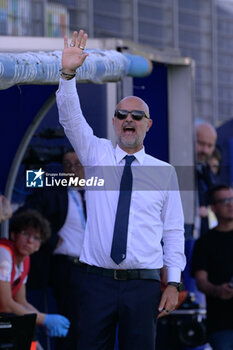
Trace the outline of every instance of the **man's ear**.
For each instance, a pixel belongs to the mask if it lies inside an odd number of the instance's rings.
[[[148,119],[147,132],[148,132],[151,127],[153,123],[153,120],[152,119]]]

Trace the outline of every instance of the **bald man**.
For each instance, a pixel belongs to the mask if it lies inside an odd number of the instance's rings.
[[[199,234],[200,236],[209,230],[208,213],[208,203],[207,192],[215,183],[214,177],[207,162],[211,156],[215,148],[217,138],[217,134],[215,128],[209,123],[204,122],[196,125],[196,150],[197,164],[196,171],[197,177],[199,214],[201,219],[200,224],[200,229]]]
[[[215,148],[217,138],[217,134],[215,129],[211,124],[207,123],[201,123],[196,126],[196,147],[197,159],[198,163],[206,164],[208,160],[212,154]]]
[[[67,38],[65,38],[62,59],[62,69],[57,98],[60,121],[82,164],[90,166],[98,166],[98,170],[105,182],[105,187],[96,191],[86,191],[86,198],[88,217],[80,260],[87,264],[87,273],[83,286],[81,302],[78,350],[113,350],[115,341],[116,325],[119,324],[119,349],[155,350],[156,318],[169,313],[174,309],[177,303],[181,272],[185,267],[183,213],[174,168],[169,164],[161,161],[145,153],[143,143],[147,132],[151,129],[152,121],[147,104],[140,97],[130,96],[120,101],[116,107],[112,120],[117,142],[116,149],[109,140],[97,138],[83,116],[80,106],[75,84],[76,69],[82,65],[87,56],[83,51],[86,45],[87,35],[82,31],[74,33],[69,47]],[[164,266],[167,270],[168,284],[161,297],[160,269]],[[109,180],[113,181],[109,187]],[[95,115],[98,119],[98,110]]]

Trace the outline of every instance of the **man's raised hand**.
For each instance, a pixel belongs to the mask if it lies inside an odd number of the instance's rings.
[[[74,74],[77,68],[81,66],[85,60],[88,55],[88,53],[84,53],[83,51],[85,48],[88,36],[83,30],[80,30],[79,33],[76,31],[73,32],[73,34],[70,45],[68,43],[68,38],[66,35],[64,38],[64,48],[62,56],[62,71],[68,74]]]

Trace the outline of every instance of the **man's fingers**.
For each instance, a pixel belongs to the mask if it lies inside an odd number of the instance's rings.
[[[68,48],[68,38],[65,34],[64,39],[64,48]]]
[[[75,71],[76,69],[82,65],[88,55],[88,53],[83,53],[87,40],[88,35],[82,30],[78,31],[80,32],[74,31],[70,42],[68,41],[68,37],[64,35],[64,50],[62,56],[62,67],[66,73],[76,72]]]
[[[76,46],[77,32],[78,31],[74,31],[73,34],[70,45],[72,47]]]
[[[164,310],[165,308],[165,301],[166,301],[163,296],[163,294],[160,302],[160,303],[158,307],[158,311],[160,312]]]
[[[82,38],[79,46],[81,49],[85,49],[88,36],[87,33],[84,33],[83,37]]]
[[[74,31],[73,34],[71,41],[70,46],[75,46],[76,43],[77,31]],[[64,39],[64,48],[68,48],[69,44],[68,46],[68,38],[65,34]]]
[[[169,311],[164,309],[159,313],[157,318],[159,319],[160,318],[168,315],[169,313]]]
[[[80,30],[77,37],[76,42],[76,46],[79,47],[80,47],[84,33],[84,31],[82,30]]]
[[[68,45],[68,38],[66,35],[64,38],[64,48],[68,48],[68,46],[73,47],[81,48],[83,51],[85,48],[88,36],[87,33],[84,32],[84,30],[80,30],[79,32],[75,31],[74,30],[70,45]]]
[[[80,30],[78,34],[77,40],[76,41],[76,45],[77,47],[82,49],[83,51],[85,48],[88,36],[87,33],[84,32],[84,30]]]
[[[163,308],[160,313],[159,313],[157,318],[160,318],[168,315],[173,311],[175,310],[171,308],[170,309],[168,308]]]

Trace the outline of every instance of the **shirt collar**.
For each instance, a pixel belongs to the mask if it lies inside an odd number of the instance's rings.
[[[127,154],[124,150],[123,150],[117,145],[115,150],[116,162],[119,164]],[[134,155],[139,164],[142,165],[145,157],[145,151],[144,146],[142,149],[135,153],[129,155]]]

